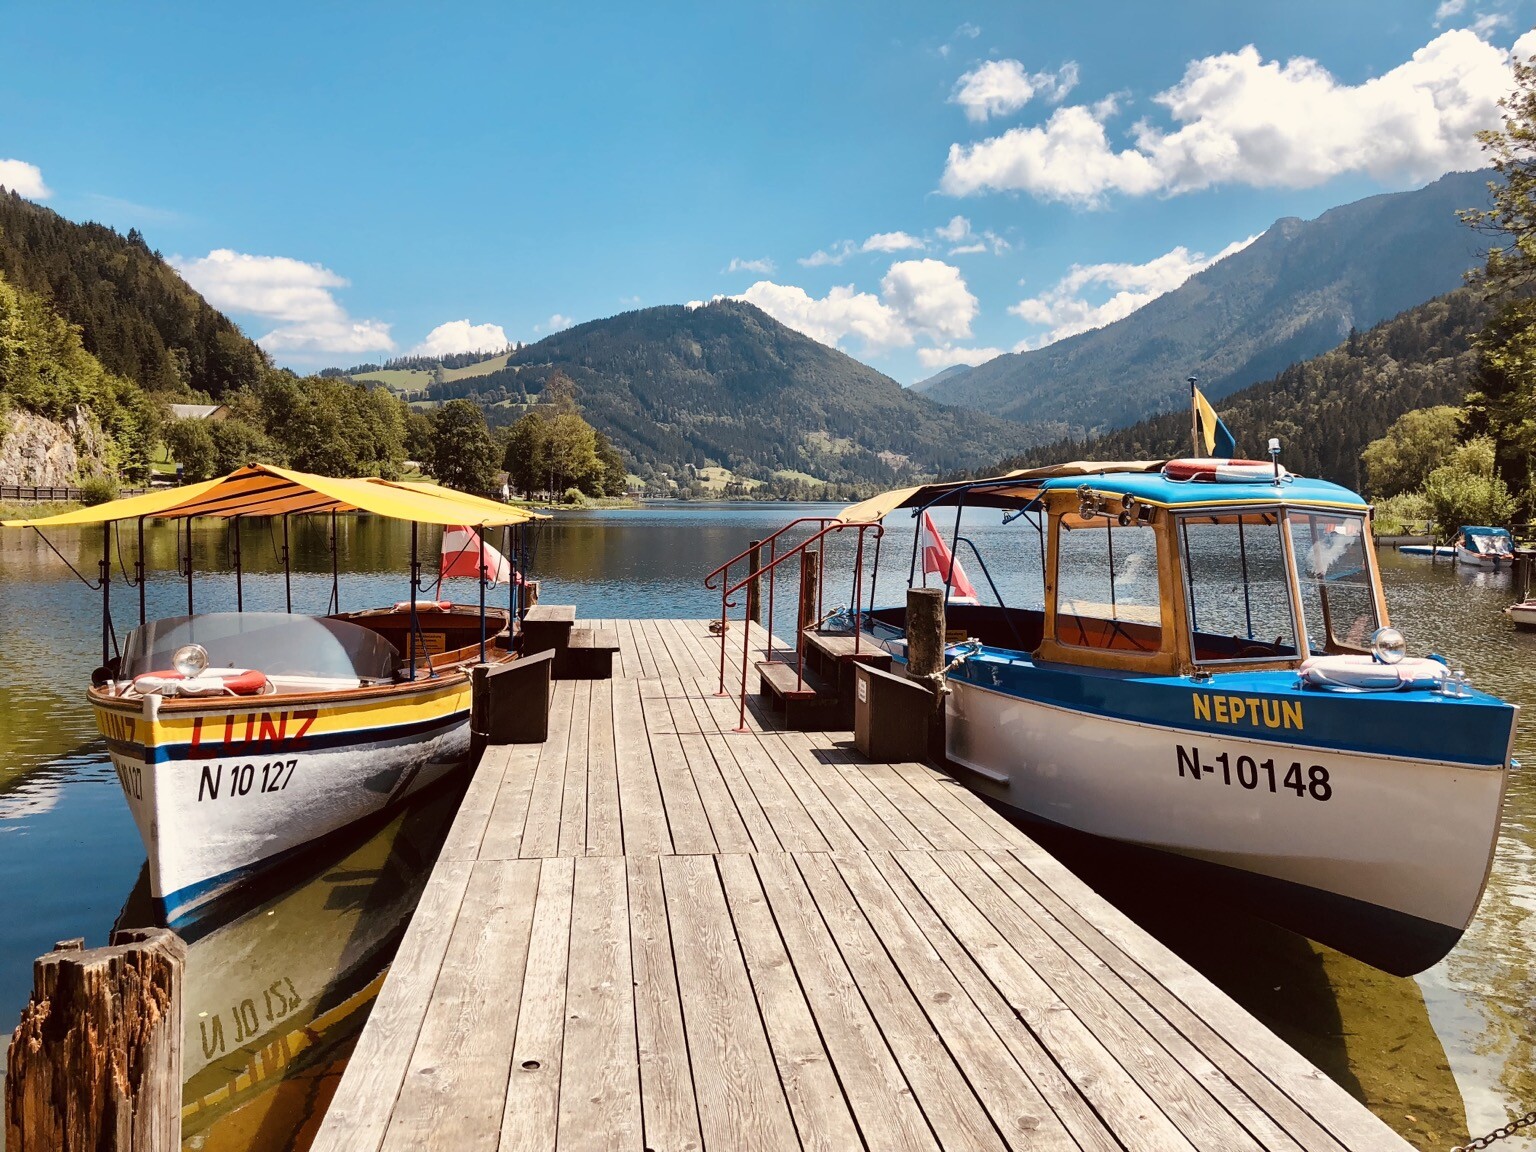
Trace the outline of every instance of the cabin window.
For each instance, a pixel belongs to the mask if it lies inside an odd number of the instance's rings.
[[[1365,520],[1364,516],[1291,511],[1287,516],[1301,594],[1302,609],[1310,651],[1316,655],[1341,648],[1367,650],[1371,636],[1379,626],[1373,580],[1367,556]]]
[[[1147,524],[1111,525],[1106,518],[1075,528],[1063,519],[1058,530],[1057,547],[1056,639],[1060,644],[1150,654],[1160,649],[1162,634],[1156,530]]]
[[[1186,515],[1177,521],[1192,658],[1200,663],[1294,659],[1298,650],[1289,574],[1278,511],[1272,510],[1238,514]]]

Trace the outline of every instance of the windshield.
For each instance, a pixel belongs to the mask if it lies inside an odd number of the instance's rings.
[[[1178,531],[1192,656],[1201,663],[1294,659],[1298,651],[1288,568],[1278,509],[1238,513],[1181,516]]]
[[[197,643],[207,649],[210,666],[254,669],[270,675],[297,675],[365,679],[389,679],[399,664],[398,650],[379,634],[346,621],[280,613],[221,613],[167,618],[143,625],[129,633],[121,660],[121,675],[127,679],[147,672],[171,669],[173,653],[184,644]]]
[[[1301,512],[1292,510],[1287,515],[1300,589],[1309,652],[1319,654],[1341,647],[1365,650],[1379,623],[1373,581],[1367,555],[1368,543],[1364,516],[1325,512]]]

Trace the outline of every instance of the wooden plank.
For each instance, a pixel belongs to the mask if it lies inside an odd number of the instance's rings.
[[[1337,1086],[1228,997],[1107,902],[1096,905],[1090,889],[1037,846],[1011,852],[1020,867],[1008,866],[1010,874],[1070,930],[1075,938],[1139,993],[1161,1014],[1181,1028],[1204,1053],[1232,1076],[1265,1112],[1308,1149],[1367,1148],[1403,1148],[1403,1142],[1381,1122],[1379,1129],[1355,1113],[1363,1110]],[[1094,909],[1091,922],[1079,913],[1078,908]],[[1333,1135],[1335,1125],[1352,1130]]]
[[[1145,1028],[1091,980],[1051,939],[967,853],[945,853],[933,859],[1051,989],[1119,1060],[1121,1064],[1193,1146],[1224,1149],[1259,1149],[1259,1144],[1213,1097],[1190,1069],[1171,1056],[1161,1041],[1170,1029],[1158,1018],[1154,1031]]]
[[[798,799],[832,850],[858,850],[861,846],[860,840],[791,751],[784,741],[785,733],[772,733],[758,737],[768,758]]]
[[[639,694],[640,681],[624,681],[613,684],[613,727],[624,850],[629,855],[655,855],[673,851],[672,840],[646,727],[645,718]]]
[[[636,669],[632,669],[631,674],[643,678],[652,678],[658,674],[656,664],[652,659],[648,642],[639,626],[639,622],[634,620],[625,620],[620,630],[621,645],[634,654]]]
[[[678,986],[686,1014],[686,1029],[700,1124],[706,1146],[747,1150],[798,1150],[800,1146],[712,857],[663,857],[660,863],[672,933],[687,945],[674,950]]]
[[[506,768],[512,757],[514,746],[490,746],[485,749],[477,765],[449,832],[438,855],[439,859],[474,860],[478,856],[502,782]]]
[[[819,851],[829,850],[830,845],[817,824],[783,776],[760,738],[755,735],[722,738],[725,742],[744,780],[753,792],[783,849],[788,850]]]
[[[573,858],[541,860],[538,890],[531,927],[530,940],[502,1118],[500,1152],[549,1152],[556,1144],[563,1061],[574,873]]]
[[[668,645],[659,633],[654,620],[644,619],[635,622],[637,636],[643,635],[659,678],[678,678],[679,671]]]
[[[626,860],[631,943],[636,1004],[636,1027],[644,1129],[647,1149],[701,1149],[698,1106],[695,1097],[674,959],[674,945],[669,927],[660,865],[658,857],[631,857]]]
[[[326,1121],[313,1146],[321,1152],[375,1152],[380,1147],[427,1009],[431,994],[449,944],[473,867],[467,861],[441,861],[434,870],[393,962],[391,977],[385,981],[350,1059],[349,1068],[328,1108]]]
[[[794,857],[827,926],[941,1146],[982,1150],[1006,1148],[1004,1139],[940,1035],[936,1031],[898,969],[827,855],[809,854]],[[1049,1139],[1055,1133],[1066,1136],[1057,1126],[1043,1127],[1049,1111],[1042,1106],[1037,1112],[1024,1105],[1036,1128],[1029,1136],[1048,1148],[1064,1146]],[[922,964],[922,957],[915,954],[895,957],[903,966]]]
[[[857,790],[851,787],[836,768],[821,759],[826,750],[814,748],[806,733],[786,732],[780,738],[788,751],[799,763],[866,850],[892,850],[906,847],[874,810],[865,801]]]
[[[613,680],[592,682],[588,722],[587,817],[586,850],[591,855],[618,855],[623,853],[623,834],[613,717]]]
[[[1015,950],[1006,935],[955,885],[935,861],[943,854],[897,853],[894,858],[946,927],[986,975],[1026,1027],[1032,1031],[1113,1132],[1135,1133],[1136,1147],[1171,1152],[1187,1152],[1191,1145],[1116,1058]]]
[[[892,770],[928,799],[980,848],[1008,848],[1027,841],[1026,837],[976,795],[959,782],[923,764],[899,763],[891,765]]]
[[[677,740],[702,802],[718,852],[748,852],[754,849],[753,839],[740,812],[694,714],[682,681],[662,681]]]
[[[511,859],[519,857],[534,782],[542,748],[538,745],[516,745],[509,748],[509,755],[504,759],[496,798],[478,850],[478,859]]]
[[[834,872],[852,895],[863,918],[851,920],[860,936],[869,927],[878,937],[933,1030],[937,1032],[1006,1144],[1074,1152],[1078,1146],[983,1014],[967,994],[865,853],[807,858],[801,861],[802,871],[816,870],[829,890],[835,893]]]
[[[744,856],[720,856],[717,861],[726,897],[782,1084],[805,1152],[844,1152],[861,1147],[860,1135],[774,920],[751,860]]]
[[[589,730],[589,713],[591,701],[591,680],[572,681],[572,706],[565,765],[563,795],[560,814],[557,855],[570,856],[586,854]]]
[[[875,785],[865,770],[867,764],[835,733],[805,733],[811,745],[823,753],[817,758],[835,770],[843,780],[878,817],[896,839],[902,849],[928,849],[934,846],[897,804]]]
[[[889,764],[860,764],[857,769],[873,787],[881,792],[893,806],[897,807],[920,832],[934,849],[947,850],[968,849],[974,847],[974,841],[952,822],[945,813],[934,806],[928,797],[916,789]]]
[[[977,964],[939,919],[925,898],[889,854],[873,854],[870,861],[888,885],[1014,1057],[1021,1069],[1084,1152],[1122,1152],[1122,1145],[1041,1042],[1012,1009]]]
[[[677,736],[670,731],[670,715],[660,680],[639,681],[640,696],[651,753],[671,835],[673,851],[682,854],[708,853],[716,851],[716,844],[701,797]]]
[[[704,735],[703,740],[730,794],[751,841],[750,851],[782,851],[782,845],[771,821],[736,760],[732,741],[716,732]]]
[[[475,865],[383,1145],[386,1151],[411,1149],[497,1149],[540,868],[537,861],[487,861]]]
[[[997,885],[1055,947],[1034,963],[1070,1005],[1075,997],[1095,1000],[1111,1006],[1107,1011],[1123,1010],[1167,1051],[1175,1065],[1192,1075],[1265,1149],[1299,1149],[1298,1145],[1235,1084],[1228,1064],[1217,1065],[1090,950],[1086,947],[1013,876],[1013,869],[1028,871],[1007,853],[970,853],[971,862]],[[1093,1014],[1101,1017],[1107,1009],[1097,1006]]]
[[[830,1058],[836,1068],[843,1092],[868,1148],[938,1150],[938,1144],[904,1076],[828,931],[791,856],[761,855],[753,858],[762,887]]]
[[[579,857],[575,859],[570,948],[579,961],[568,969],[565,1036],[560,1091],[557,1149],[562,1152],[639,1152],[643,1133],[635,1022],[635,1006],[624,861],[610,857]]]
[[[574,681],[556,681],[551,709],[549,738],[540,748],[539,759],[520,847],[520,856],[527,858],[555,856],[559,853],[561,816],[565,790],[566,764],[571,735],[571,721],[574,703]]]

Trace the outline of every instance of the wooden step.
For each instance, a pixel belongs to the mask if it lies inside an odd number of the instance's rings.
[[[802,731],[815,731],[839,729],[845,726],[841,721],[839,703],[835,689],[826,681],[807,669],[803,677],[798,675],[795,663],[765,662],[758,663],[760,693],[766,698],[773,711],[782,713],[787,727]]]
[[[556,678],[561,679],[612,679],[613,654],[620,648],[618,634],[611,630],[584,628],[573,628],[569,634],[567,645],[558,655],[556,663]]]
[[[828,633],[809,628],[803,632],[806,643],[827,660],[846,661],[855,661],[888,670],[891,663],[891,655],[876,645],[868,635],[856,637],[853,633]]]

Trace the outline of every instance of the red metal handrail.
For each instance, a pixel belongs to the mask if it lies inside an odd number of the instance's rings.
[[[876,523],[847,523],[824,517],[804,517],[792,522],[760,543],[770,543],[770,560],[732,585],[725,583],[729,566],[750,554],[750,548],[718,567],[706,577],[706,587],[714,587],[710,582],[718,575],[722,577],[720,680],[717,695],[724,695],[728,610],[736,605],[728,597],[766,574],[769,578],[768,642],[766,646],[767,662],[773,662],[773,601],[776,571],[780,564],[797,554],[805,556],[813,544],[818,545],[818,557],[824,561],[826,536],[852,527],[858,531],[853,592],[853,609],[856,624],[854,650],[858,655],[861,640],[858,624],[862,602],[862,575],[865,533],[873,529],[877,542],[883,535],[883,525]],[[745,706],[750,648],[750,612],[744,612],[742,666],[738,731],[746,731]],[[820,530],[781,555],[777,554],[775,542],[788,528],[810,521],[822,523]],[[795,638],[798,689],[803,684],[804,638],[805,620],[797,619]],[[819,562],[817,571],[816,610],[819,617],[823,604],[825,565]]]

